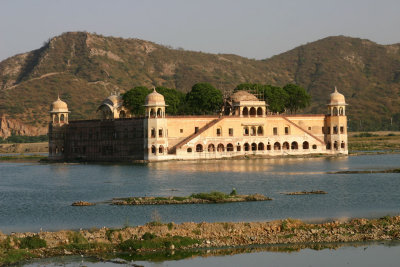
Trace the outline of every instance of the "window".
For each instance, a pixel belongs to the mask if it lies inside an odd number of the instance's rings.
[[[159,129],[159,137],[163,137],[163,129]]]
[[[221,136],[221,131],[222,133],[221,128],[217,128],[216,132],[217,136]]]
[[[183,129],[180,129],[180,133],[183,133]]]
[[[312,128],[313,127],[308,127],[308,130],[311,130]]]
[[[327,131],[326,134],[330,134],[330,127],[327,127]]]
[[[289,133],[289,127],[285,127],[285,135],[288,135]]]
[[[153,127],[151,130],[151,138],[155,138],[156,134],[155,130]]]
[[[255,136],[257,131],[255,126],[252,126],[251,129],[250,134],[251,136]]]
[[[340,126],[340,133],[343,134],[344,132],[344,127],[342,126]]]
[[[312,147],[313,149],[317,149],[317,145],[314,144]]]
[[[324,127],[322,127],[322,134],[325,134]]]
[[[196,147],[196,152],[203,152],[203,146],[201,144],[197,144]]]
[[[198,133],[199,129],[199,127],[195,127],[195,133]]]
[[[188,148],[187,151],[189,153],[193,152],[192,151],[192,148]]]
[[[278,129],[279,128],[275,127],[273,129],[273,135],[278,135]]]
[[[337,126],[334,126],[333,129],[333,134],[337,134],[338,133],[338,129]]]
[[[246,127],[244,127],[244,136],[248,136],[249,134],[249,129],[246,125]]]
[[[229,128],[229,136],[233,136],[233,128]]]

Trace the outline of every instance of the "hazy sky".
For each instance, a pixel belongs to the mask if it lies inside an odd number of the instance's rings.
[[[0,60],[24,52],[39,48],[48,39],[68,31],[83,31],[94,32],[108,36],[137,38],[175,47],[180,47],[189,50],[217,53],[232,53],[251,58],[263,59],[281,53],[300,45],[333,35],[343,35],[368,39],[381,44],[400,43],[400,0],[245,0],[241,1],[231,0],[108,0],[0,0]]]

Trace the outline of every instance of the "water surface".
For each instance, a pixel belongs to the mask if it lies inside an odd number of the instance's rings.
[[[1,232],[71,229],[98,227],[117,227],[142,224],[154,220],[156,213],[164,222],[207,221],[264,221],[291,217],[311,221],[326,220],[331,218],[374,217],[400,213],[400,175],[395,173],[353,174],[326,174],[330,172],[348,170],[375,170],[399,168],[400,154],[324,158],[304,158],[233,160],[224,160],[193,162],[176,161],[172,162],[162,162],[143,165],[47,164],[0,162],[0,228]],[[92,202],[101,202],[117,197],[142,196],[185,196],[198,192],[222,191],[228,193],[235,187],[239,193],[246,194],[260,193],[272,197],[274,201],[241,203],[150,206],[112,206],[104,203],[89,207],[71,207],[72,202],[82,200]],[[286,196],[281,192],[323,190],[329,194],[323,195]]]

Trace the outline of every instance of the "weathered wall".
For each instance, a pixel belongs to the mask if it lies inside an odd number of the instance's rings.
[[[65,140],[65,147],[64,156],[65,160],[104,161],[120,161],[143,160],[144,151],[143,124],[143,119],[137,118],[131,118],[127,119],[107,120],[74,121],[70,122],[66,131]]]

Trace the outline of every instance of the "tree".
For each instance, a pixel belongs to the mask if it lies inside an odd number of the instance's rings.
[[[157,87],[156,90],[159,93],[164,96],[165,101],[167,106],[166,109],[166,113],[173,115],[179,114],[182,109],[184,105],[185,99],[185,94],[175,89],[172,89],[164,87]]]
[[[150,93],[149,89],[143,86],[137,86],[127,91],[122,95],[123,103],[124,106],[129,109],[132,114],[137,115],[144,115],[145,113],[145,106],[144,108],[146,96]]]
[[[262,88],[264,95],[266,101],[268,105],[268,109],[274,113],[282,113],[285,111],[287,100],[288,102],[288,95],[286,91],[280,87],[268,85],[266,85],[262,87]]]
[[[208,83],[198,83],[192,86],[192,90],[186,95],[186,99],[188,106],[193,113],[198,114],[212,114],[219,111],[223,103],[223,97],[221,91],[217,89]]]
[[[287,92],[288,96],[286,104],[286,108],[292,113],[296,113],[299,109],[302,109],[310,105],[311,96],[307,93],[305,89],[297,85],[293,84],[288,84],[283,87],[283,89]]]

